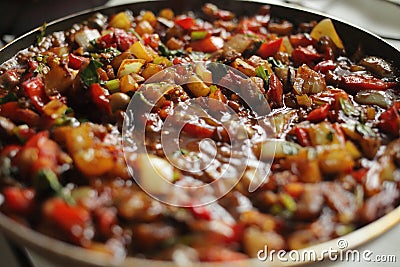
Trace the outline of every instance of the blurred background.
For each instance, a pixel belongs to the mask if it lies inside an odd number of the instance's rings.
[[[0,3],[0,43],[0,47],[14,39],[17,36],[19,36],[41,25],[45,22],[49,22],[64,16],[80,11],[105,4],[108,0],[30,0],[1,0]]]

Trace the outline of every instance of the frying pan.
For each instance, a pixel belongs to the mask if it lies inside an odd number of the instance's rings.
[[[173,267],[178,265],[172,262],[163,262],[130,257],[124,258],[117,258],[97,252],[86,250],[43,235],[31,229],[17,223],[0,213],[0,230],[11,240],[15,243],[31,250],[48,261],[60,266],[144,266],[148,267],[157,266]],[[400,51],[395,48],[377,36],[358,27],[323,14],[312,12],[287,5],[271,4],[271,16],[286,19],[295,23],[313,20],[320,20],[327,17],[331,18],[339,35],[344,42],[348,55],[353,54],[360,45],[367,55],[376,55],[391,61],[400,70]],[[145,1],[110,7],[101,7],[81,12],[49,23],[45,34],[70,28],[74,23],[78,23],[88,18],[97,11],[108,15],[128,9],[136,15],[144,9],[156,12],[163,8],[172,8],[175,12],[200,11],[205,2],[213,2],[218,5],[234,12],[239,16],[255,14],[259,10],[260,6],[269,2],[262,1],[202,0],[198,1],[186,0],[172,0],[168,1]],[[400,206],[381,218],[343,237],[349,244],[348,248],[354,248],[380,235],[400,222]],[[17,39],[0,50],[0,64],[11,58],[19,51],[26,48],[34,43],[40,31],[38,27]],[[192,266],[225,266],[236,267],[266,266],[267,263],[254,259],[225,263],[197,263]],[[307,248],[321,254],[324,249],[337,248],[337,238],[336,239]],[[307,263],[306,261],[293,262],[289,257],[286,261],[274,261],[271,266],[290,266]]]

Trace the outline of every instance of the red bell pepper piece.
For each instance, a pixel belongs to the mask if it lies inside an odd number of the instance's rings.
[[[305,64],[310,65],[314,64],[314,62],[319,60],[323,57],[313,49],[308,47],[303,47],[302,46],[295,48],[292,52],[292,58],[294,62],[296,65],[300,65]]]
[[[35,201],[34,202],[35,192],[33,189],[27,188],[21,188],[14,186],[12,187],[6,187],[3,191],[5,202],[6,208],[11,212],[16,213],[22,215],[26,215],[30,214],[33,210]]]
[[[367,173],[369,169],[367,168],[361,168],[363,169],[356,170],[351,172],[352,177],[359,183],[364,183],[365,178]]]
[[[43,106],[48,102],[48,98],[45,92],[44,87],[44,83],[43,83],[41,78],[37,76],[31,78],[27,80],[22,83],[22,86],[26,94],[29,98],[37,110],[42,111]]]
[[[104,35],[100,38],[99,38],[98,42],[101,47],[106,48],[114,47],[115,48],[117,47],[115,39],[113,33],[109,33],[105,35]]]
[[[13,122],[18,123],[22,122],[27,124],[29,126],[36,126],[39,122],[40,117],[38,114],[31,110],[26,108],[20,108],[18,103],[16,102],[9,102],[0,106],[0,115],[8,118],[13,121]]]
[[[279,38],[268,42],[262,43],[257,52],[257,55],[262,56],[260,57],[264,58],[275,55],[278,52],[283,40],[283,38]]]
[[[74,243],[81,244],[84,239],[87,238],[84,234],[84,230],[89,224],[91,220],[90,214],[87,210],[80,206],[72,206],[67,203],[63,200],[59,198],[54,198],[47,201],[44,206],[44,210],[45,220],[50,223],[51,223],[60,230]]]
[[[190,206],[189,209],[196,219],[200,219],[209,221],[210,220],[212,219],[212,216],[210,211],[207,206]]]
[[[269,79],[269,89],[267,93],[268,98],[271,102],[272,100],[272,107],[277,108],[282,107],[283,105],[283,86],[281,82],[278,77],[274,74],[271,74],[270,78]]]
[[[306,129],[300,127],[296,127],[295,129],[294,127],[294,133],[298,140],[299,144],[305,147],[307,146],[311,146],[311,143],[309,135]]]
[[[342,76],[339,83],[341,87],[353,93],[363,90],[387,90],[387,89],[396,87],[396,83],[394,82],[385,82],[380,79],[370,76],[348,75],[350,76]]]
[[[210,36],[203,39],[197,41],[191,42],[189,46],[195,51],[205,52],[206,53],[210,53],[215,51],[223,47],[224,43],[223,39],[219,37],[214,36]]]
[[[329,70],[333,70],[338,66],[331,60],[320,61],[314,68],[314,72],[315,71],[322,73],[325,73],[329,71]]]
[[[292,46],[296,48],[297,47],[299,46],[306,47],[310,45],[313,45],[315,41],[313,40],[309,34],[298,33],[300,34],[291,35],[289,36],[289,40]]]
[[[259,31],[261,27],[262,26],[260,22],[253,18],[251,19],[245,18],[240,21],[237,29],[239,33],[245,33],[249,31],[255,33],[259,32]]]
[[[90,87],[90,91],[93,103],[101,110],[108,113],[109,114],[111,114],[111,107],[107,92],[101,87],[99,83],[93,83]]]
[[[33,148],[37,149],[38,153],[38,157],[33,163],[31,169],[31,173],[34,177],[40,170],[49,169],[55,172],[57,171],[58,160],[58,156],[60,149],[57,143],[50,139],[49,138],[49,131],[43,131],[36,134],[27,141],[25,145],[21,151],[28,148]]]
[[[201,125],[193,123],[185,123],[185,124],[182,129],[184,132],[190,135],[201,139],[206,138],[212,138],[214,133],[215,128],[211,126],[207,125]]]
[[[28,188],[21,188],[14,186],[11,187],[6,187],[3,191],[3,193],[5,200],[6,205],[9,210],[13,212],[25,215],[29,214],[32,210],[34,205],[35,190]]]
[[[328,116],[330,107],[330,104],[327,103],[312,111],[308,114],[307,119],[308,120],[312,122],[318,122],[323,120]]]
[[[80,69],[84,61],[90,61],[87,58],[75,55],[71,53],[69,55],[69,59],[68,66],[73,69],[78,70]]]
[[[194,19],[191,17],[179,17],[174,20],[175,24],[181,27],[186,30],[188,30],[190,29],[196,24]]]
[[[395,137],[399,137],[400,127],[400,116],[399,112],[400,108],[400,102],[396,102],[395,104],[380,115],[379,120],[378,126],[382,132]]]

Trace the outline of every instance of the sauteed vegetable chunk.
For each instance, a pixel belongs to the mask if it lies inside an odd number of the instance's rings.
[[[307,21],[297,24],[278,17],[265,5],[253,16],[242,17],[211,4],[206,4],[201,11],[178,14],[170,9],[139,12],[128,10],[108,16],[98,13],[69,29],[48,35],[0,66],[0,175],[1,211],[13,219],[44,234],[81,247],[114,255],[121,254],[161,260],[177,260],[178,253],[190,261],[230,261],[256,257],[259,249],[300,249],[344,235],[377,219],[397,207],[400,202],[400,76],[397,67],[390,60],[361,53],[350,55],[331,20]],[[156,194],[180,198],[185,195],[172,195],[157,178],[180,186],[205,185],[237,175],[241,178],[226,195],[207,205],[188,204],[184,207],[162,203],[141,189],[156,188]],[[141,99],[141,105],[134,106],[137,121],[144,128],[142,145],[147,149],[147,155],[137,151],[134,146],[124,149],[123,122],[130,114],[127,108],[135,95]],[[177,134],[180,147],[171,153],[165,150],[162,137]],[[205,113],[191,113],[190,103],[209,107]],[[268,108],[258,107],[254,111],[246,99],[264,101]],[[147,83],[160,73],[170,83]],[[260,186],[250,191],[252,181],[259,179]],[[239,140],[240,150],[232,149],[235,140]],[[175,68],[172,74],[166,71],[171,65]],[[139,185],[132,172],[144,183]],[[150,105],[149,111],[139,113]],[[249,90],[250,84],[258,91]]]

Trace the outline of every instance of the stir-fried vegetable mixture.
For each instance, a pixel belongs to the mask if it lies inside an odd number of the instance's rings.
[[[390,61],[358,51],[353,55],[346,54],[345,46],[330,20],[306,21],[297,25],[271,16],[269,6],[262,6],[256,15],[248,17],[240,17],[207,3],[198,18],[194,13],[176,14],[169,8],[155,13],[143,10],[137,15],[127,11],[108,16],[98,13],[67,30],[38,38],[37,43],[0,66],[0,185],[2,197],[1,211],[17,221],[49,236],[89,249],[120,255],[123,250],[129,255],[162,260],[175,260],[176,255],[195,261],[228,261],[253,257],[266,245],[271,249],[299,249],[344,235],[381,217],[399,204],[400,174],[400,126],[399,75]],[[247,139],[242,142],[250,148],[235,154],[237,164],[244,164],[240,159],[248,152],[261,163],[272,159],[271,171],[261,185],[256,191],[250,193],[248,187],[256,164],[248,164],[241,180],[227,195],[212,204],[198,207],[174,207],[157,201],[143,192],[130,176],[124,159],[121,131],[126,108],[140,86],[152,76],[168,67],[194,61],[217,62],[230,66],[248,76],[245,80],[228,70],[217,77],[212,64],[197,70],[190,83],[159,92],[155,86],[142,96],[145,106],[152,93],[162,96],[149,114],[143,114],[146,131],[146,146],[150,157],[146,160],[134,150],[130,151],[134,169],[147,179],[154,173],[147,163],[164,170],[170,181],[184,185],[209,183],[221,175],[230,156],[229,142],[218,116],[212,115],[222,110],[211,110],[206,118],[197,117],[184,126],[181,135],[191,137],[192,141],[181,145],[178,154],[202,160],[199,149],[200,139],[214,140],[217,146],[207,145],[206,154],[216,155],[212,168],[195,174],[180,169],[168,161],[161,145],[160,134],[164,122],[178,104],[199,97],[204,97],[225,103],[242,119]],[[256,84],[272,111],[262,118],[256,118],[238,94],[226,89],[233,85],[245,93],[249,81]],[[177,71],[175,79],[182,78]],[[254,124],[256,119],[264,124]]]

